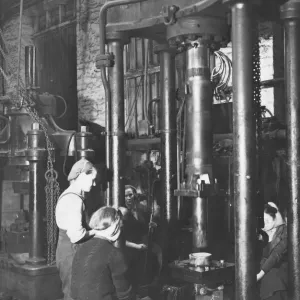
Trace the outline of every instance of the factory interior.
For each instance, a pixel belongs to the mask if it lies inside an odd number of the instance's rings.
[[[0,0],[0,269],[0,300],[130,300],[141,299],[164,300],[236,300],[283,299],[300,300],[300,100],[300,0]],[[74,263],[68,272],[72,292],[67,295],[57,256],[57,246],[63,230],[57,223],[56,207],[62,193],[72,185],[71,175],[75,164],[88,160],[97,172],[89,192],[81,188],[85,220],[92,220],[99,209],[111,207],[120,215],[120,238],[107,244],[124,257],[125,275],[114,276],[111,265],[105,266],[113,293],[96,297],[81,291],[89,289],[90,283],[80,285],[81,292],[74,294]],[[71,244],[76,254],[98,238],[97,233],[89,239]],[[134,245],[143,245],[129,252],[124,248],[138,233],[143,237]],[[143,207],[143,218],[135,217],[126,200],[131,197],[137,211]],[[117,285],[121,277],[130,287],[130,293],[122,294]],[[129,211],[136,223],[130,227],[126,216]],[[85,175],[82,168],[76,176]],[[269,218],[274,223],[267,229]],[[83,272],[96,272],[94,267]],[[99,283],[99,290],[107,288]],[[85,278],[96,278],[92,273]]]

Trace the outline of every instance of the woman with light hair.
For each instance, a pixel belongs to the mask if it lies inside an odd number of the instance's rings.
[[[260,281],[260,295],[261,299],[278,300],[284,300],[288,299],[287,294],[287,231],[285,222],[275,203],[271,202],[265,205],[264,214],[264,230],[268,236],[268,242],[263,250],[263,256],[260,265],[261,270],[257,275],[257,280]]]
[[[113,207],[102,207],[92,215],[89,225],[95,232],[95,237],[78,247],[73,261],[72,274],[72,282],[71,286],[72,296],[75,300],[108,300],[115,299],[130,300],[135,298],[131,285],[127,279],[127,266],[121,249],[114,247],[113,243],[119,238],[121,231],[121,213]]]
[[[77,245],[94,236],[93,230],[89,230],[85,217],[85,195],[91,190],[95,183],[97,172],[93,164],[89,161],[83,158],[74,164],[68,176],[69,186],[62,194],[58,200],[56,207],[56,222],[59,229],[59,234],[58,243],[56,251],[56,263],[62,283],[62,289],[64,296],[63,300],[72,300],[70,293],[72,263]]]

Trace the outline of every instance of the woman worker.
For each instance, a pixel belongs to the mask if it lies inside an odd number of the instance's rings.
[[[261,270],[257,275],[257,280],[261,282],[260,289],[260,295],[261,299],[276,300],[286,300],[287,299],[287,231],[285,223],[277,207],[274,203],[270,202],[265,205],[264,214],[264,226],[263,230],[268,234],[268,241],[263,250],[263,256],[260,265]]]
[[[92,163],[85,159],[82,159],[74,164],[68,176],[69,186],[62,194],[58,200],[56,208],[56,222],[59,229],[59,235],[56,253],[56,262],[62,283],[62,289],[64,296],[64,300],[71,300],[70,292],[71,276],[71,268],[76,246],[94,235],[94,230],[87,230],[85,216],[84,193],[89,192],[95,183],[97,172]]]
[[[71,283],[72,297],[76,300],[130,300],[135,298],[131,285],[127,277],[127,266],[121,249],[114,247],[113,243],[119,238],[121,231],[121,214],[115,208],[109,207],[102,207],[93,214],[90,221],[89,226],[95,230],[95,238],[94,238],[79,246],[74,257],[72,269],[72,285]]]

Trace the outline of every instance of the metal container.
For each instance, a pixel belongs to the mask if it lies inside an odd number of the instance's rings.
[[[212,254],[210,253],[202,252],[199,252],[195,253],[191,253],[189,256],[190,262],[192,265],[199,266],[209,266],[211,263],[211,258]]]

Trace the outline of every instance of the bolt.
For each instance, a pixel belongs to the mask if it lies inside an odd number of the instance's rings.
[[[87,131],[87,126],[81,126],[80,130],[81,129],[80,131],[83,132],[87,132],[88,130]]]

